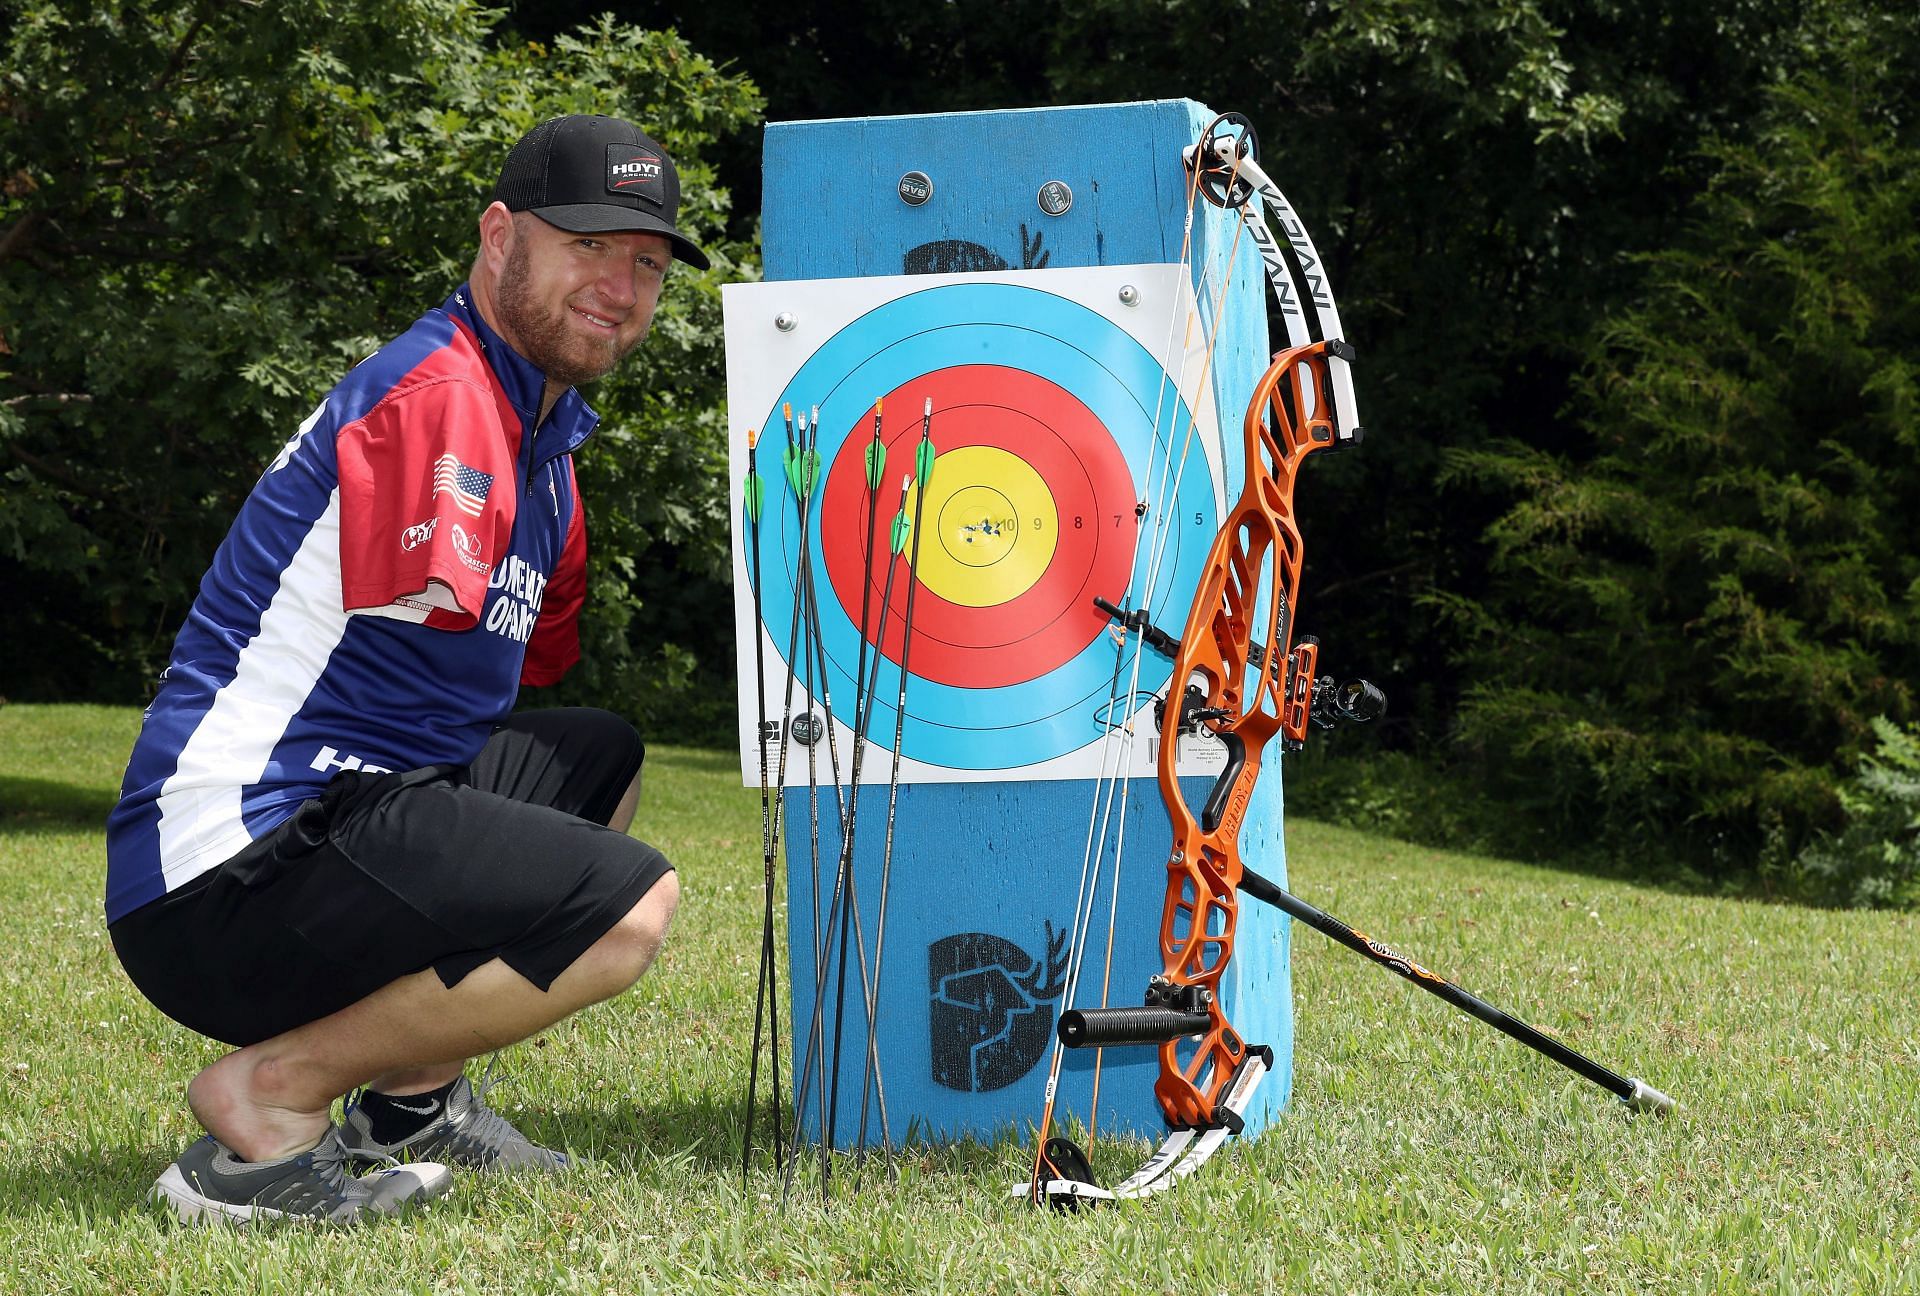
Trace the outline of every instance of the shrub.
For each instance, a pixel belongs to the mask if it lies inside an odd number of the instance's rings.
[[[1841,831],[1823,834],[1799,853],[1792,872],[1795,889],[1814,901],[1837,905],[1879,907],[1911,907],[1920,902],[1920,729],[1899,727],[1883,716],[1872,721],[1877,741],[1876,752],[1863,759],[1857,772],[1839,791],[1847,822]]]

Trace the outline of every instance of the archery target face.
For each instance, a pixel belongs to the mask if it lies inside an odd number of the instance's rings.
[[[1200,334],[1179,266],[1126,267],[737,285],[725,288],[743,773],[758,779],[760,706],[780,720],[792,665],[795,715],[804,714],[810,678],[818,716],[830,700],[840,763],[851,761],[857,670],[875,688],[862,781],[885,776],[898,725],[904,781],[1097,777],[1108,731],[1165,685],[1171,663],[1151,653],[1121,662],[1094,597],[1151,609],[1154,623],[1178,636],[1222,512],[1218,438]],[[803,518],[787,460],[811,440],[818,451],[817,484]],[[752,461],[763,491],[757,527],[743,510],[750,428],[760,430]],[[934,466],[923,482],[913,469],[930,401]],[[1141,772],[1151,768],[1155,743],[1150,711],[1133,757]],[[819,642],[797,627],[808,587],[818,611]],[[877,417],[882,461],[877,490],[869,486]],[[909,521],[903,553],[889,544],[902,512]],[[826,742],[819,743],[814,777],[829,779]],[[1135,288],[1137,305],[1122,305],[1122,286]],[[806,761],[790,751],[789,778]]]

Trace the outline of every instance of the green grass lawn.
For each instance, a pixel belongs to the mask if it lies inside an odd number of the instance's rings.
[[[656,748],[639,828],[679,864],[685,900],[660,965],[632,992],[507,1053],[500,1104],[534,1136],[600,1152],[598,1163],[564,1180],[465,1181],[425,1216],[355,1231],[183,1229],[143,1201],[151,1180],[195,1133],[181,1086],[217,1050],[152,1011],[120,974],[101,921],[104,819],[140,717],[134,709],[0,706],[0,1161],[0,1291],[23,1292],[859,1291],[1920,1292],[1916,1122],[1920,1122],[1920,926],[1913,915],[1819,912],[1659,891],[1419,848],[1307,822],[1290,825],[1291,875],[1301,894],[1621,1071],[1641,1074],[1685,1104],[1670,1120],[1631,1119],[1602,1092],[1309,931],[1296,936],[1297,1081],[1291,1109],[1257,1142],[1228,1149],[1173,1194],[1111,1211],[1056,1215],[1005,1200],[1026,1154],[1011,1144],[914,1150],[890,1191],[870,1173],[859,1196],[799,1193],[782,1209],[770,1170],[743,1195],[738,1178],[738,1111],[758,945],[758,803],[724,754]]]

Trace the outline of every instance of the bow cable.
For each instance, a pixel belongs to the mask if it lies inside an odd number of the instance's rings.
[[[1117,738],[1113,726],[1105,734],[1101,775],[1096,782],[1080,885],[1076,895],[1070,948],[1073,952],[1062,1006],[1073,1004],[1084,967],[1087,933],[1103,870],[1098,860],[1104,859],[1114,799],[1121,800],[1116,835],[1105,962],[1109,981],[1127,813],[1126,791],[1130,788],[1135,719],[1129,714]],[[1160,465],[1158,483],[1150,493],[1158,540],[1150,545],[1145,591],[1150,602],[1172,529],[1165,502],[1178,494],[1197,421],[1190,412],[1176,470],[1170,449]],[[1034,1195],[1038,1196],[1064,1052],[1057,1038],[1049,1065],[1041,1123],[1037,1134],[1033,1175]],[[1200,177],[1196,168],[1188,178],[1178,285],[1190,276],[1194,212]],[[1192,296],[1186,317],[1174,413],[1177,426],[1187,354],[1203,300],[1210,265]],[[1154,411],[1153,444],[1158,444],[1175,324],[1170,310],[1167,339]],[[1201,326],[1207,342],[1191,409],[1197,411],[1207,388],[1218,330]],[[1213,312],[1217,324],[1229,290],[1240,238],[1237,226]],[[1096,1055],[1088,1130],[1096,1127],[1101,1056]],[[1135,640],[1127,696],[1137,698],[1141,644]],[[1126,583],[1131,588],[1142,536],[1138,533]],[[1108,699],[1110,708],[1120,700],[1117,688]],[[1109,985],[1103,981],[1102,1002],[1106,1001]]]

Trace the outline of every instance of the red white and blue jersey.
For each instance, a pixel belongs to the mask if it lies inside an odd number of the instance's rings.
[[[341,770],[394,771],[471,762],[515,701],[519,685],[554,683],[579,659],[577,617],[584,596],[586,541],[571,458],[598,418],[571,389],[536,428],[545,377],[483,322],[465,286],[341,380],[280,450],[246,500],[201,584],[135,746],[108,830],[107,919],[110,923],[222,863],[283,821]]]

